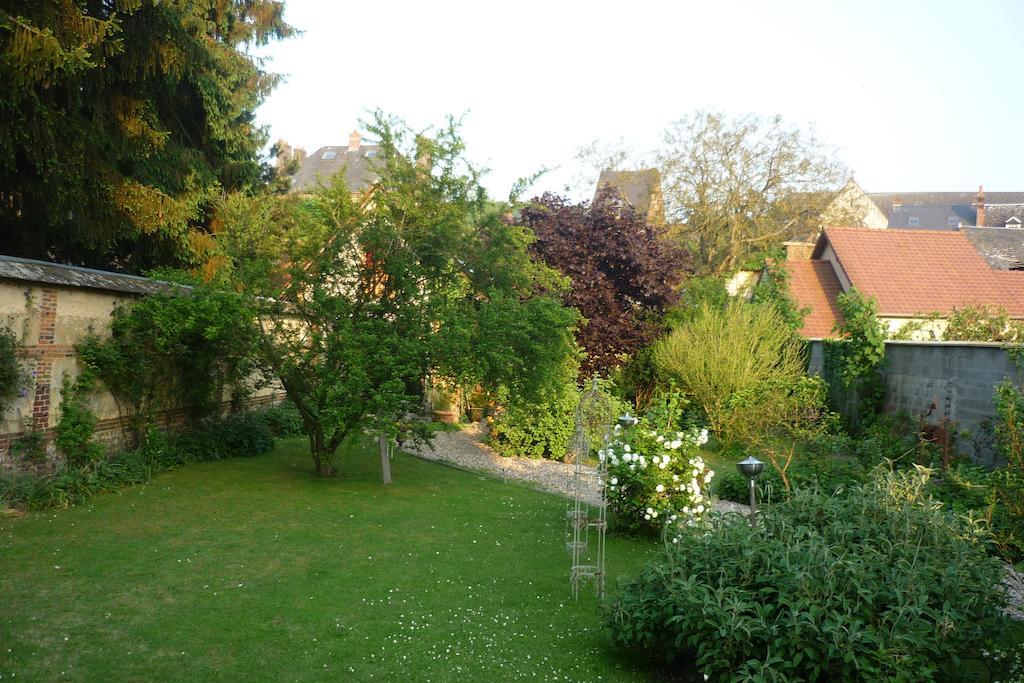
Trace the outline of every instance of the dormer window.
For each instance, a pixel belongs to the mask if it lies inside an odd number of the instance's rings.
[[[951,216],[947,218],[947,227],[953,227],[951,228],[959,227],[959,220],[956,216]]]
[[[1021,220],[1014,216],[1006,220],[1004,227],[1009,228],[1021,228]]]
[[[920,220],[918,216],[912,215],[908,217],[908,221],[907,223],[908,227],[918,227],[920,224]]]
[[[336,158],[337,154],[337,150],[326,150],[322,155],[322,160],[331,160]]]

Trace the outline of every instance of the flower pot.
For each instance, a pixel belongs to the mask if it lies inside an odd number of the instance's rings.
[[[474,422],[478,422],[482,420],[484,415],[484,407],[470,406],[470,419]]]
[[[459,412],[456,408],[452,407],[441,410],[442,409],[434,409],[433,414],[436,420],[443,423],[454,424],[458,423],[459,416]]]

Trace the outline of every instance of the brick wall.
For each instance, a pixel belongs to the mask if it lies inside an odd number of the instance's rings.
[[[108,334],[113,314],[117,307],[130,303],[135,295],[95,288],[56,285],[0,278],[0,323],[15,332],[24,346],[26,363],[32,374],[30,385],[0,418],[0,471],[50,471],[61,464],[62,456],[51,446],[55,427],[60,417],[60,393],[65,373],[72,381],[81,370],[74,349],[75,344],[91,332],[102,335]],[[124,444],[127,418],[119,413],[117,404],[109,393],[99,390],[90,397],[90,407],[97,416],[97,439],[114,449]],[[29,462],[11,452],[11,445],[26,433],[27,428],[41,432],[47,440],[47,459],[41,462]],[[265,388],[251,399],[254,404],[273,402],[280,399],[280,392]],[[160,417],[165,427],[181,423],[183,415],[171,413]]]

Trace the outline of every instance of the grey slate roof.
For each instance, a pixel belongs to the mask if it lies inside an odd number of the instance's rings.
[[[959,226],[975,226],[977,219],[976,203],[978,194],[974,192],[910,192],[906,193],[867,193],[867,195],[888,218],[890,228],[903,228],[945,230],[955,230]],[[1024,192],[991,192],[985,191],[986,224],[992,224],[988,219],[989,205],[1014,204],[1024,204]],[[898,199],[903,205],[898,209],[894,209],[892,202]],[[917,225],[911,225],[911,216],[917,216]],[[956,221],[951,226],[950,219]]]
[[[598,180],[594,197],[595,201],[601,190],[607,186],[613,188],[623,200],[631,206],[640,214],[646,216],[651,208],[651,202],[655,195],[660,189],[660,175],[656,168],[632,171],[621,171],[603,170]]]
[[[1024,230],[1012,229],[1001,227],[973,227],[962,230],[966,236],[993,268],[1004,270],[1024,268]]]
[[[1017,226],[1024,225],[1024,203],[1006,204],[996,204],[990,205],[986,200],[985,213],[985,225],[988,227],[1001,228],[1005,228],[1008,222],[1015,223],[1011,219],[1017,219],[1015,222]]]
[[[361,145],[357,151],[350,151],[348,145],[321,147],[302,160],[292,180],[290,191],[296,193],[312,192],[321,184],[329,184],[331,178],[338,173],[344,171],[346,184],[350,191],[355,193],[363,192],[377,180],[378,175],[375,171],[379,145]]]
[[[165,282],[142,277],[29,259],[0,255],[0,279],[9,279],[74,287],[81,287],[143,295],[165,292],[178,288],[187,289],[183,287]]]

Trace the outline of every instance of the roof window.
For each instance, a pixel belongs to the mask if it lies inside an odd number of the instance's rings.
[[[1004,227],[1009,228],[1021,228],[1021,220],[1014,215],[1006,220]]]
[[[920,220],[918,216],[912,215],[908,217],[907,225],[910,227],[916,227],[920,225]]]
[[[321,158],[324,160],[331,160],[336,158],[337,154],[337,150],[328,150],[323,153]]]
[[[959,227],[959,222],[960,222],[958,218],[954,216],[949,216],[947,219],[947,227]]]

